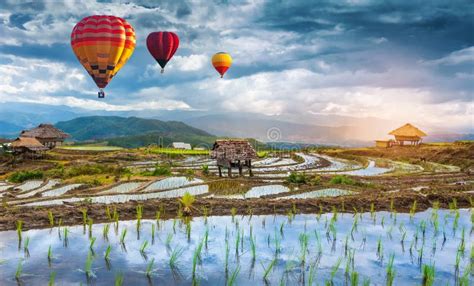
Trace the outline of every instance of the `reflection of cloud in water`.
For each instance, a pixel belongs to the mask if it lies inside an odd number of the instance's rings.
[[[229,270],[233,271],[238,264],[242,267],[236,282],[240,285],[253,284],[263,276],[263,268],[259,265],[269,265],[275,254],[275,234],[281,243],[281,252],[278,256],[278,261],[269,277],[269,283],[278,284],[285,271],[288,261],[292,261],[299,266],[299,235],[306,232],[309,237],[307,261],[315,261],[318,247],[316,243],[315,232],[319,234],[323,253],[317,271],[318,279],[325,280],[329,278],[331,269],[339,257],[344,257],[344,245],[345,237],[349,236],[349,248],[357,249],[355,270],[360,274],[360,278],[370,277],[372,283],[379,285],[385,284],[386,260],[390,254],[395,253],[394,267],[397,273],[396,282],[400,285],[414,285],[420,282],[420,276],[416,250],[413,264],[410,258],[409,246],[421,221],[430,221],[431,210],[416,214],[414,220],[410,221],[408,214],[397,214],[396,225],[388,212],[377,212],[375,225],[368,212],[364,214],[358,225],[358,231],[354,232],[354,242],[350,237],[351,229],[354,221],[353,214],[340,214],[335,224],[337,231],[337,241],[335,253],[330,252],[332,241],[327,241],[325,236],[326,230],[325,222],[332,218],[332,214],[323,214],[318,222],[314,214],[304,215],[296,215],[290,225],[286,216],[253,216],[251,220],[247,217],[236,216],[239,226],[228,217],[209,217],[206,225],[203,218],[193,218],[191,225],[191,235],[189,243],[184,225],[178,220],[173,231],[173,220],[160,221],[160,227],[156,229],[155,242],[151,244],[151,225],[156,224],[156,220],[143,220],[139,241],[137,238],[136,221],[120,221],[117,233],[111,223],[108,242],[102,236],[103,224],[94,225],[92,235],[97,238],[94,248],[95,254],[93,269],[97,276],[93,283],[97,285],[112,285],[116,274],[123,271],[126,285],[148,285],[144,273],[147,263],[139,252],[140,245],[146,240],[150,243],[146,251],[149,262],[154,257],[156,272],[152,278],[155,285],[174,283],[178,285],[189,285],[191,281],[193,252],[202,240],[207,228],[209,232],[208,248],[203,247],[202,264],[197,271],[203,285],[222,285],[226,283],[222,274],[225,260],[225,233],[228,232],[230,249]],[[57,228],[25,231],[23,237],[30,237],[30,251],[31,257],[23,262],[24,277],[23,282],[27,285],[46,285],[49,279],[50,270],[47,265],[47,250],[51,244],[54,258],[52,267],[57,273],[56,281],[62,285],[71,285],[86,284],[85,274],[78,269],[83,269],[89,248],[88,229],[84,235],[82,225],[69,227],[70,232],[68,248],[64,248],[63,243],[59,238]],[[432,224],[427,223],[424,264],[436,260],[436,285],[444,285],[454,279],[454,265],[457,248],[460,242],[462,228],[469,229],[471,224],[469,210],[460,210],[459,228],[455,235],[452,231],[454,215],[446,210],[439,210],[440,224],[440,235],[434,236]],[[3,245],[0,249],[1,257],[7,261],[0,265],[0,285],[13,285],[14,275],[19,259],[23,257],[23,250],[18,251],[16,231],[0,232],[0,240]],[[173,233],[170,249],[183,248],[182,256],[177,260],[183,280],[175,281],[169,266],[169,254],[165,244],[168,233]],[[251,255],[249,241],[250,225],[257,244],[257,259],[252,276],[250,275]],[[243,252],[239,249],[239,257],[235,257],[235,243],[237,231],[244,234]],[[385,259],[382,265],[377,259],[376,250],[378,237],[382,238]],[[103,256],[108,245],[112,245],[111,260],[112,270],[108,272]],[[128,231],[126,238],[126,253],[121,249],[119,241],[121,232],[125,227]],[[400,242],[402,234],[399,228],[402,223],[406,231],[405,252],[402,251]],[[343,266],[341,266],[334,284],[339,285],[343,283]],[[296,276],[288,283],[297,283],[301,269],[297,267],[293,272]],[[448,239],[442,250],[443,230],[446,230]],[[461,260],[461,265],[469,264],[469,255],[465,255]],[[434,240],[437,244],[437,250],[433,255],[431,250]],[[283,223],[284,238],[277,231]],[[467,238],[466,249],[470,249],[472,242]],[[384,228],[380,224],[382,217],[386,218]],[[367,239],[365,246],[361,247],[363,236]],[[391,228],[393,239],[387,237]],[[418,248],[422,245],[420,236]],[[443,224],[446,215],[447,225]]]

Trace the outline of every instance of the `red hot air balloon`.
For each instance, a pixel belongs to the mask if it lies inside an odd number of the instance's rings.
[[[153,32],[148,35],[147,40],[147,47],[151,55],[152,55],[162,68],[161,73],[164,73],[164,68],[167,63],[173,56],[178,48],[179,44],[179,38],[174,32]]]

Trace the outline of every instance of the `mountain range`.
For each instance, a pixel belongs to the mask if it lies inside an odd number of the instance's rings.
[[[315,144],[327,144],[351,146],[360,146],[371,145],[373,140],[388,138],[388,132],[407,122],[384,120],[380,118],[314,114],[295,114],[272,116],[252,113],[236,112],[219,113],[206,111],[180,110],[105,111],[101,110],[94,111],[78,108],[69,107],[26,103],[9,103],[0,104],[0,137],[15,138],[21,130],[30,128],[42,123],[56,123],[59,127],[72,134],[74,140],[83,141],[108,139],[109,142],[117,142],[129,146],[151,142],[156,142],[157,138],[170,138],[161,144],[166,144],[171,140],[177,141],[210,142],[214,136],[245,137],[250,137],[266,142],[293,142]],[[424,141],[439,141],[472,140],[474,136],[472,130],[440,130],[435,127],[419,125],[412,122],[430,135]]]

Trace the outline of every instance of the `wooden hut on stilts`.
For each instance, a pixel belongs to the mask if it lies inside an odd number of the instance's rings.
[[[221,140],[216,140],[211,150],[211,157],[217,160],[217,164],[219,172],[219,176],[222,177],[222,168],[227,168],[228,173],[228,177],[232,177],[232,168],[238,168],[240,177],[243,175],[243,167],[247,167],[249,171],[249,175],[253,176],[251,163],[252,159],[257,158],[257,154],[253,147],[247,140],[241,139],[225,139]]]
[[[408,145],[413,146],[417,146],[422,143],[422,137],[428,136],[427,134],[411,124],[408,123],[390,132],[389,135],[393,135],[395,138],[395,140],[392,139],[388,140],[376,140],[376,147],[383,147],[404,146]],[[408,141],[408,144],[404,143]]]

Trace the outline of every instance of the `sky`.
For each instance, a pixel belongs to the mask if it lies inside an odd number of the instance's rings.
[[[161,110],[219,112],[251,112],[271,116],[299,115],[335,115],[397,119],[426,125],[462,129],[473,133],[474,57],[474,1],[459,1],[376,0],[266,1],[40,1],[29,2],[5,0],[0,7],[0,102],[24,102],[66,106],[100,111]],[[75,24],[83,18],[95,14],[113,15],[125,18],[135,29],[137,42],[134,54],[106,88],[107,99],[98,99],[96,86],[75,57],[70,46],[70,34]],[[146,50],[146,36],[153,31],[174,31],[180,38],[179,48],[162,75],[158,65]],[[233,58],[233,65],[222,80],[209,62],[213,54],[221,51],[229,52]]]

